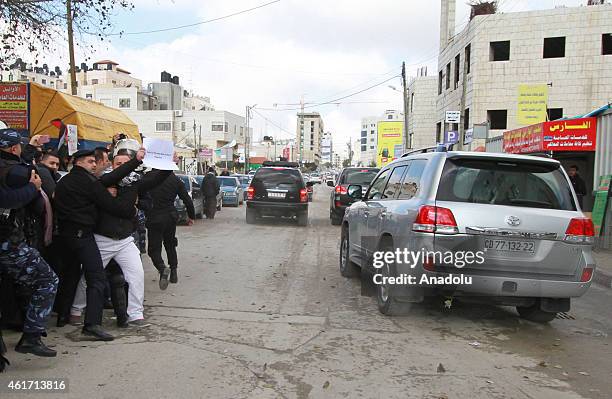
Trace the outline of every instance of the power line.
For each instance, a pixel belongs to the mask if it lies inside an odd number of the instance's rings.
[[[219,17],[190,24],[183,25],[172,27],[153,30],[147,31],[131,32],[115,33],[111,33],[104,36],[107,36],[138,35],[143,34],[147,34],[163,32],[187,28],[201,25],[225,19],[252,11],[280,2],[282,0],[275,0],[270,2],[254,7]]]

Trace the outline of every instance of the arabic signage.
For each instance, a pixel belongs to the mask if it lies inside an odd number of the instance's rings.
[[[4,121],[8,126],[17,129],[28,129],[28,87],[26,83],[12,83],[10,84],[0,84],[0,120]]]
[[[200,157],[205,158],[212,158],[213,156],[213,149],[209,148],[204,148],[200,149]]]
[[[401,151],[396,153],[396,148],[402,148],[403,140],[403,121],[394,121],[392,122],[379,122],[377,126],[378,130],[377,157],[377,166],[381,167],[401,156]]]
[[[461,115],[460,111],[446,111],[445,114],[445,122],[448,123],[460,123],[460,115]]]
[[[546,121],[547,117],[548,89],[548,85],[546,84],[529,85],[525,84],[521,84],[518,88],[518,98],[517,121],[519,125],[529,125]]]
[[[539,123],[510,131],[504,132],[503,141],[503,151],[507,153],[530,153],[544,151],[575,151],[584,152],[595,151],[596,145],[596,118],[577,118],[579,119],[564,120]]]

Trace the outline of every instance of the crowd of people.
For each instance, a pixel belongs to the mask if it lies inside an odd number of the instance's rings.
[[[110,341],[115,338],[102,327],[103,310],[106,306],[114,309],[117,328],[147,327],[144,315],[144,273],[141,255],[146,252],[159,273],[159,286],[163,291],[171,283],[178,283],[176,224],[178,217],[174,204],[177,194],[187,206],[188,226],[193,224],[195,212],[192,200],[180,179],[170,170],[146,170],[142,164],[147,152],[135,141],[117,135],[109,146],[77,151],[69,157],[57,153],[41,144],[38,135],[25,142],[17,130],[0,128],[0,307],[3,325],[23,332],[15,348],[16,352],[48,357],[55,357],[57,352],[43,342],[49,317],[55,311],[58,327],[83,324],[81,332],[86,339]],[[0,333],[0,373],[9,363],[6,354],[6,347]],[[162,256],[162,244],[166,251],[167,265]]]

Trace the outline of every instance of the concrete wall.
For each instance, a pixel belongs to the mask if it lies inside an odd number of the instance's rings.
[[[408,135],[412,134],[412,149],[434,146],[436,143],[436,130],[435,126],[436,120],[437,76],[422,76],[413,79],[409,82],[407,91],[408,99]]]

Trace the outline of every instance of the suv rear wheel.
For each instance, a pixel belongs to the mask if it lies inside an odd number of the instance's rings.
[[[521,317],[527,320],[539,323],[547,323],[555,319],[557,312],[547,312],[540,309],[540,305],[539,300],[532,305],[527,307],[525,306],[516,306],[517,311]]]
[[[361,270],[358,265],[353,262],[349,259],[349,243],[348,228],[343,226],[341,234],[341,241],[339,263],[340,272],[342,276],[348,278],[357,276],[360,274]]]

